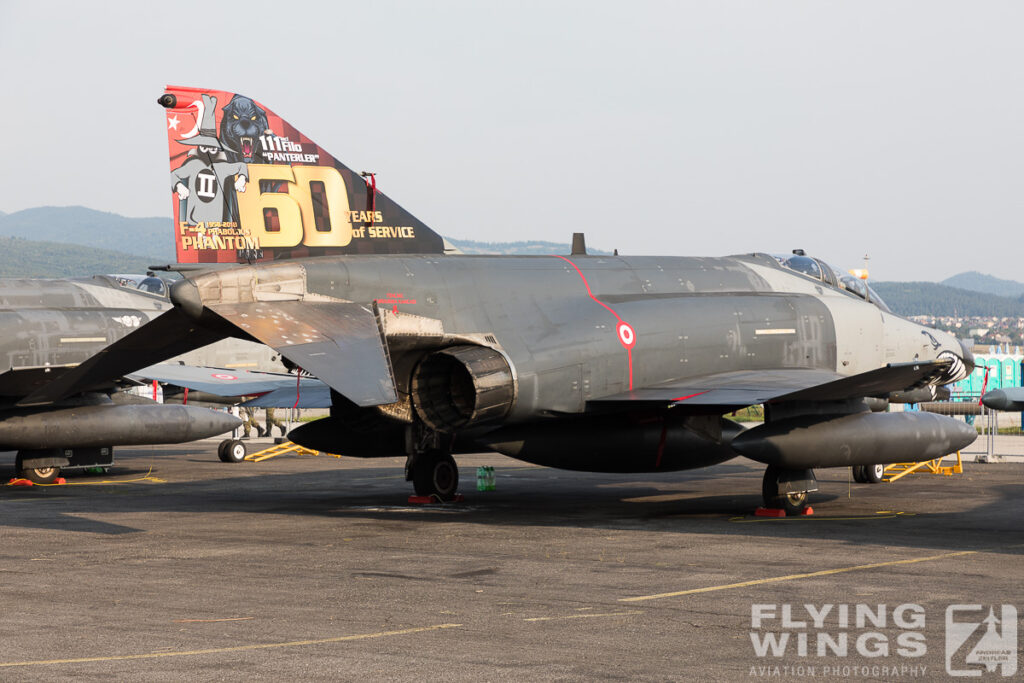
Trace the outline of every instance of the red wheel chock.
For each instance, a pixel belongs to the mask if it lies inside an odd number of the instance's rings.
[[[755,516],[770,517],[787,517],[786,513],[783,509],[759,507],[755,509]],[[808,506],[795,516],[809,516],[814,514],[813,507]]]
[[[460,503],[464,501],[464,496],[461,494],[456,494],[451,500],[447,501],[440,499],[437,495],[433,495],[428,496],[410,495],[408,499],[408,504],[422,505],[426,505],[452,503]]]

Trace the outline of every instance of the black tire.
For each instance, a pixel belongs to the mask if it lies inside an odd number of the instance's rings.
[[[19,468],[18,472],[18,476],[28,480],[36,484],[52,484],[59,478],[61,471],[60,467],[54,466],[42,468],[24,469]]]
[[[223,441],[218,448],[218,456],[221,461],[228,463],[236,463],[244,461],[246,454],[246,445],[240,440],[233,439]]]
[[[768,466],[764,475],[762,489],[763,502],[766,508],[781,509],[788,515],[799,515],[806,509],[808,501],[808,492],[779,494],[779,478],[780,470],[774,466]]]
[[[863,481],[866,483],[877,484],[883,481],[885,465],[869,465],[863,467],[864,477]]]
[[[452,500],[457,492],[459,480],[458,468],[451,454],[438,450],[432,450],[423,453],[416,457],[412,469],[412,478],[416,494],[420,496],[429,496],[434,495],[443,500]]]
[[[22,478],[37,484],[52,484],[59,478],[61,471],[60,466],[53,466],[38,468],[25,468],[23,465],[23,457],[20,451],[16,456],[16,461],[15,465],[17,477]]]
[[[852,466],[852,472],[854,481],[858,483],[866,483],[865,474],[864,476],[865,467],[860,465]]]

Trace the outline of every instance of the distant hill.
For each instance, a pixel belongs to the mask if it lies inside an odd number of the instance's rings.
[[[116,272],[142,272],[150,264],[174,262],[175,258],[172,222],[168,217],[133,218],[76,206],[72,207],[42,207],[10,213],[0,212],[0,248],[5,256],[0,261],[0,276],[64,277]],[[977,273],[962,273],[939,284],[926,282],[872,282],[873,286],[895,312],[904,315],[940,315],[1024,317],[1024,284]],[[544,241],[486,242],[448,238],[449,242],[467,254],[569,254],[570,244]],[[589,253],[608,255],[607,251],[590,248]]]
[[[148,265],[154,263],[153,259],[115,251],[62,243],[27,240],[16,237],[0,237],[0,253],[4,254],[0,261],[0,277],[67,277],[106,273],[144,273]]]
[[[1007,297],[1018,297],[1024,295],[1024,283],[997,278],[993,276],[980,273],[976,271],[971,271],[952,276],[942,281],[941,284],[961,289]]]
[[[559,243],[544,241],[501,242],[484,242],[447,238],[448,242],[457,247],[465,254],[493,254],[516,255],[530,255],[569,254],[572,246],[568,243]],[[587,250],[588,254],[605,255],[610,255],[610,252],[592,248],[588,246]]]
[[[78,206],[65,207],[39,207],[7,214],[0,212],[0,236],[20,237],[26,239],[75,244],[119,251],[148,258],[153,263],[174,261],[175,253],[172,219],[161,217],[131,218]],[[449,238],[449,242],[467,254],[535,254],[570,253],[570,244],[542,241],[504,242],[484,242]],[[591,248],[587,252],[594,254],[609,254],[609,252]]]
[[[0,236],[19,237],[28,239],[81,245],[94,248],[111,250],[144,257],[152,263],[173,261],[175,252],[172,218],[131,218],[78,206],[66,207],[41,207],[0,215]]]
[[[930,282],[872,282],[871,285],[894,311],[901,315],[921,315],[973,317],[977,316],[1024,317],[1024,298],[1014,298],[983,293]]]

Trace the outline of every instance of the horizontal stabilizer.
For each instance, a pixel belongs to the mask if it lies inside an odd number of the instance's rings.
[[[359,304],[336,302],[277,301],[210,305],[209,309],[261,342],[273,348],[294,364],[314,375],[357,405],[368,406],[394,403],[397,398],[390,362],[374,313]]]
[[[222,334],[200,327],[198,323],[175,308],[168,311],[126,336],[110,345],[78,366],[38,389],[20,401],[18,405],[27,406],[48,404],[77,393],[110,386],[115,379],[147,366],[199,348],[224,338]]]

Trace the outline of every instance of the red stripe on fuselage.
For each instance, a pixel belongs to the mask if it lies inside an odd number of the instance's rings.
[[[558,255],[554,256],[570,264],[576,271],[579,275],[585,287],[589,297],[613,315],[619,324],[625,323],[621,317],[609,306],[597,298],[593,293],[586,278],[579,267],[573,262],[564,256]],[[632,391],[633,387],[633,377],[632,348],[623,344],[617,327],[616,328],[616,336],[627,351],[628,374],[629,390]]]

